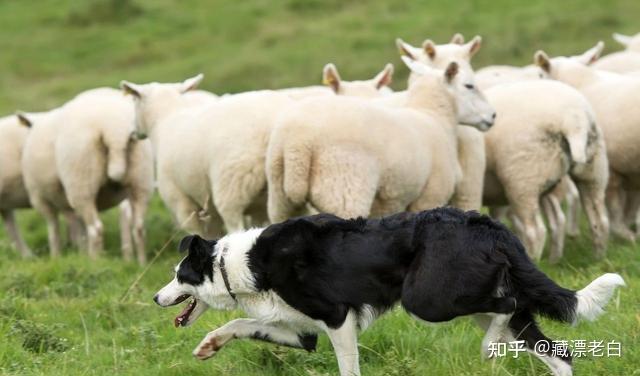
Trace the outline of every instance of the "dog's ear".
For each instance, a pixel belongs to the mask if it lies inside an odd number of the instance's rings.
[[[185,236],[180,242],[178,247],[178,251],[182,253],[183,252],[190,249],[194,238],[199,237],[198,235],[188,235],[190,236]]]
[[[183,252],[188,250],[190,255],[211,255],[215,246],[217,242],[216,240],[207,240],[202,238],[198,235],[193,235],[185,236],[180,242],[178,248],[179,252]]]

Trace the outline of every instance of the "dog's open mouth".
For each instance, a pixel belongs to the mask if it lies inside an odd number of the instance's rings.
[[[190,315],[192,314],[196,307],[198,303],[197,299],[193,298],[187,305],[181,313],[174,319],[174,323],[175,327],[186,326],[189,320]],[[180,301],[186,300],[189,296],[188,295]]]

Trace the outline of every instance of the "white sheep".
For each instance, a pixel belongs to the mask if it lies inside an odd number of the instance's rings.
[[[0,119],[0,213],[4,222],[6,230],[12,242],[23,257],[30,257],[34,255],[25,242],[20,233],[13,213],[14,209],[28,208],[30,205],[27,191],[24,185],[21,164],[22,150],[28,134],[28,128],[22,125],[16,115],[7,116]]]
[[[57,212],[74,212],[80,217],[87,233],[89,257],[96,257],[103,247],[103,225],[97,212],[114,206],[125,199],[129,200],[132,212],[133,239],[137,252],[138,262],[145,263],[144,217],[153,188],[153,175],[150,143],[132,140],[134,113],[133,102],[114,89],[102,88],[87,91],[79,95],[59,108],[41,116],[26,119],[33,124],[25,145],[22,162],[25,184],[28,190],[31,204],[44,216],[48,226],[50,251],[53,257],[61,252],[57,218]],[[127,245],[123,244],[124,258],[131,258]]]
[[[607,177],[604,147],[589,104],[579,92],[567,85],[549,80],[534,80],[494,86],[486,91],[487,99],[496,109],[498,115],[494,127],[485,134],[487,157],[487,175],[485,181],[484,201],[488,206],[509,204],[516,219],[516,226],[531,258],[540,259],[546,235],[546,230],[539,214],[539,202],[542,196],[550,192],[569,172],[577,183],[594,235],[594,240],[599,256],[604,251],[608,232],[608,223],[604,206],[604,189]],[[551,247],[551,261],[557,261],[562,255],[562,237],[557,237]],[[554,218],[565,218],[559,213]]]
[[[159,193],[174,215],[178,224],[188,231],[204,235],[220,235],[223,227],[230,232],[246,228],[244,215],[250,212],[252,221],[259,223],[266,219],[266,192],[265,159],[268,139],[276,117],[282,110],[295,102],[293,92],[308,94],[314,90],[298,88],[281,91],[259,91],[223,96],[214,103],[204,107],[189,101],[186,94],[200,83],[203,77],[199,75],[181,83],[171,84],[154,83],[141,85],[123,81],[121,85],[122,89],[136,98],[137,111],[136,128],[139,135],[143,137],[149,136],[153,145],[156,164]],[[334,66],[324,70],[333,73],[331,86],[342,95],[357,95],[369,97],[377,94],[391,82],[392,66],[388,65],[374,80],[349,82],[341,81]]]
[[[565,233],[576,237],[579,232],[579,193],[570,177],[565,176],[558,185],[541,199],[542,208],[547,219],[551,230],[551,254],[558,255],[562,253]],[[541,68],[535,65],[529,65],[524,67],[508,66],[491,66],[480,69],[476,73],[476,83],[481,90],[486,90],[497,85],[508,83],[544,79],[547,75]],[[493,211],[497,213],[504,213],[504,216],[510,216],[515,224],[518,220],[507,212]],[[561,207],[562,201],[566,202],[566,216]]]
[[[462,172],[462,176],[457,185],[451,201],[451,205],[467,210],[479,210],[482,205],[482,188],[484,183],[485,155],[484,139],[480,131],[471,127],[456,127],[458,149],[458,158]],[[471,85],[478,87],[470,61],[473,56],[478,52],[481,46],[481,38],[478,36],[465,45],[463,36],[457,32],[448,44],[438,45],[429,40],[424,41],[422,48],[414,47],[398,38],[396,42],[401,54],[419,62],[438,69],[444,69],[450,62],[456,62],[460,67],[462,74],[466,76],[465,80]],[[409,83],[413,80],[414,74],[410,76]]]
[[[342,217],[373,216],[405,210],[420,210],[445,204],[450,200],[461,174],[457,158],[455,129],[458,121],[486,128],[492,124],[494,112],[478,92],[465,87],[468,83],[458,75],[458,63],[451,63],[445,71],[434,70],[404,57],[405,63],[419,76],[403,96],[405,100],[404,108],[397,108],[358,98],[330,97],[319,97],[298,102],[281,116],[271,136],[267,157],[267,170],[269,193],[269,219],[274,222],[284,220],[309,203],[319,211],[333,213]]]
[[[632,241],[636,238],[625,222],[621,191],[637,189],[636,180],[640,175],[640,166],[637,162],[640,153],[636,146],[640,140],[640,108],[636,106],[634,98],[640,87],[640,78],[627,76],[599,70],[589,65],[596,61],[603,48],[603,43],[599,42],[595,47],[578,56],[549,58],[544,52],[540,51],[536,54],[536,62],[553,78],[572,85],[585,95],[593,107],[598,120],[598,124],[602,129],[607,147],[607,152],[610,168],[610,178],[607,190],[607,204],[611,221],[611,229],[615,234]]]
[[[613,35],[614,40],[615,40],[627,48],[623,51],[615,52],[605,56],[592,63],[594,67],[602,70],[620,73],[627,73],[640,70],[640,32],[634,36],[626,36],[615,32]]]
[[[485,90],[496,85],[521,81],[536,80],[545,78],[545,74],[539,67],[532,65],[522,67],[503,65],[496,65],[482,68],[475,72],[476,84],[480,90]]]

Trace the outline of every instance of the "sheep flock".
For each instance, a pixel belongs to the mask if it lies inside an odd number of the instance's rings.
[[[426,40],[418,47],[399,39],[395,42],[410,76],[406,91],[390,90],[394,67],[389,63],[370,80],[344,81],[333,63],[323,67],[323,85],[218,95],[197,89],[203,78],[201,74],[178,83],[120,83],[120,89],[98,88],[82,92],[59,108],[37,113],[19,112],[0,118],[0,212],[11,242],[24,258],[34,255],[20,234],[14,215],[16,209],[33,208],[46,220],[51,257],[59,256],[63,243],[58,217],[66,219],[68,233],[64,240],[98,258],[103,247],[104,228],[99,212],[118,206],[123,259],[146,263],[145,215],[155,188],[180,229],[209,238],[305,214],[324,212],[346,217],[375,217],[408,210],[417,211],[448,205],[471,211],[487,207],[493,217],[509,220],[532,259],[540,261],[549,231],[548,257],[551,263],[561,261],[566,236],[578,236],[581,215],[588,221],[595,255],[605,256],[610,232],[633,243],[640,229],[640,134],[640,108],[634,102],[640,89],[640,36],[613,35],[626,49],[600,58],[603,42],[582,53],[569,56],[550,56],[543,51],[532,53],[532,65],[522,67],[495,65],[474,71],[471,62],[483,43],[478,35],[467,42],[458,33],[446,44]]]

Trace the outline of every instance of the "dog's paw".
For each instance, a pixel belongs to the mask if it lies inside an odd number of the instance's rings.
[[[194,349],[193,354],[196,358],[200,360],[204,360],[208,359],[212,357],[222,348],[223,344],[217,337],[207,337]]]

